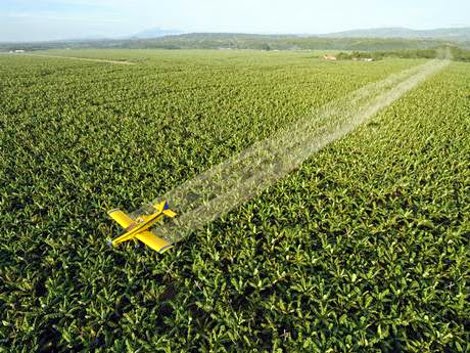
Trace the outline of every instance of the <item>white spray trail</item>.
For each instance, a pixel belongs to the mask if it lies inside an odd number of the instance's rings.
[[[384,80],[364,86],[341,99],[331,102],[316,110],[308,117],[297,122],[292,126],[277,133],[273,137],[256,143],[239,154],[184,183],[134,212],[132,216],[152,212],[150,205],[166,199],[178,215],[172,223],[155,227],[155,233],[171,242],[175,242],[194,230],[200,228],[226,213],[236,206],[251,199],[299,166],[314,153],[334,141],[344,136],[369,119],[382,109],[394,102],[407,92],[449,64],[449,60],[434,60],[390,76]]]

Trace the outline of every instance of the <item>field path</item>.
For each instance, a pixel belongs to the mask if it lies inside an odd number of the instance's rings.
[[[450,61],[446,60],[434,60],[390,76],[382,81],[369,84],[340,99],[333,101],[314,111],[307,117],[299,121],[268,139],[258,142],[239,154],[175,188],[153,202],[168,200],[171,206],[178,214],[173,223],[155,228],[155,233],[172,242],[176,242],[193,230],[200,228],[219,217],[238,205],[251,199],[298,167],[314,153],[331,143],[343,137],[349,133],[431,76],[446,67]],[[152,211],[148,204],[133,212],[133,216]]]
[[[67,59],[94,62],[99,62],[115,64],[126,65],[135,65],[135,63],[125,61],[121,61],[104,59],[84,58],[85,57],[64,56],[57,55],[37,54],[27,53],[25,54],[14,54],[17,55],[33,56],[42,57],[54,58]]]

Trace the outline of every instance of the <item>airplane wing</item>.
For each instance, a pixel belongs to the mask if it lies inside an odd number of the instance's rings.
[[[129,216],[121,210],[119,209],[114,209],[109,211],[108,210],[108,215],[116,221],[119,225],[125,229],[135,223],[135,221]]]
[[[173,245],[167,241],[163,239],[158,237],[154,234],[149,231],[144,231],[136,234],[136,238],[143,242],[144,243],[151,248],[160,253],[164,253],[167,250],[174,246]]]

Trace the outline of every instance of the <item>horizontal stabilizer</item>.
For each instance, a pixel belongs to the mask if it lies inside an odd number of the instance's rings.
[[[173,211],[169,209],[167,209],[163,211],[163,214],[167,216],[168,217],[172,217],[172,218],[176,216],[177,214]]]
[[[156,211],[162,213],[168,217],[172,217],[172,218],[176,216],[176,213],[169,208],[169,205],[167,201],[162,201],[162,202],[154,204],[153,206]]]
[[[154,208],[157,212],[161,212],[166,208],[164,207],[168,207],[166,201],[162,201],[162,202],[154,204],[153,205]]]

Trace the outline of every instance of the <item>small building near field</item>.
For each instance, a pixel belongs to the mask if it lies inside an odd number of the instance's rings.
[[[372,58],[363,58],[353,57],[352,60],[355,61],[371,62],[375,60]]]

